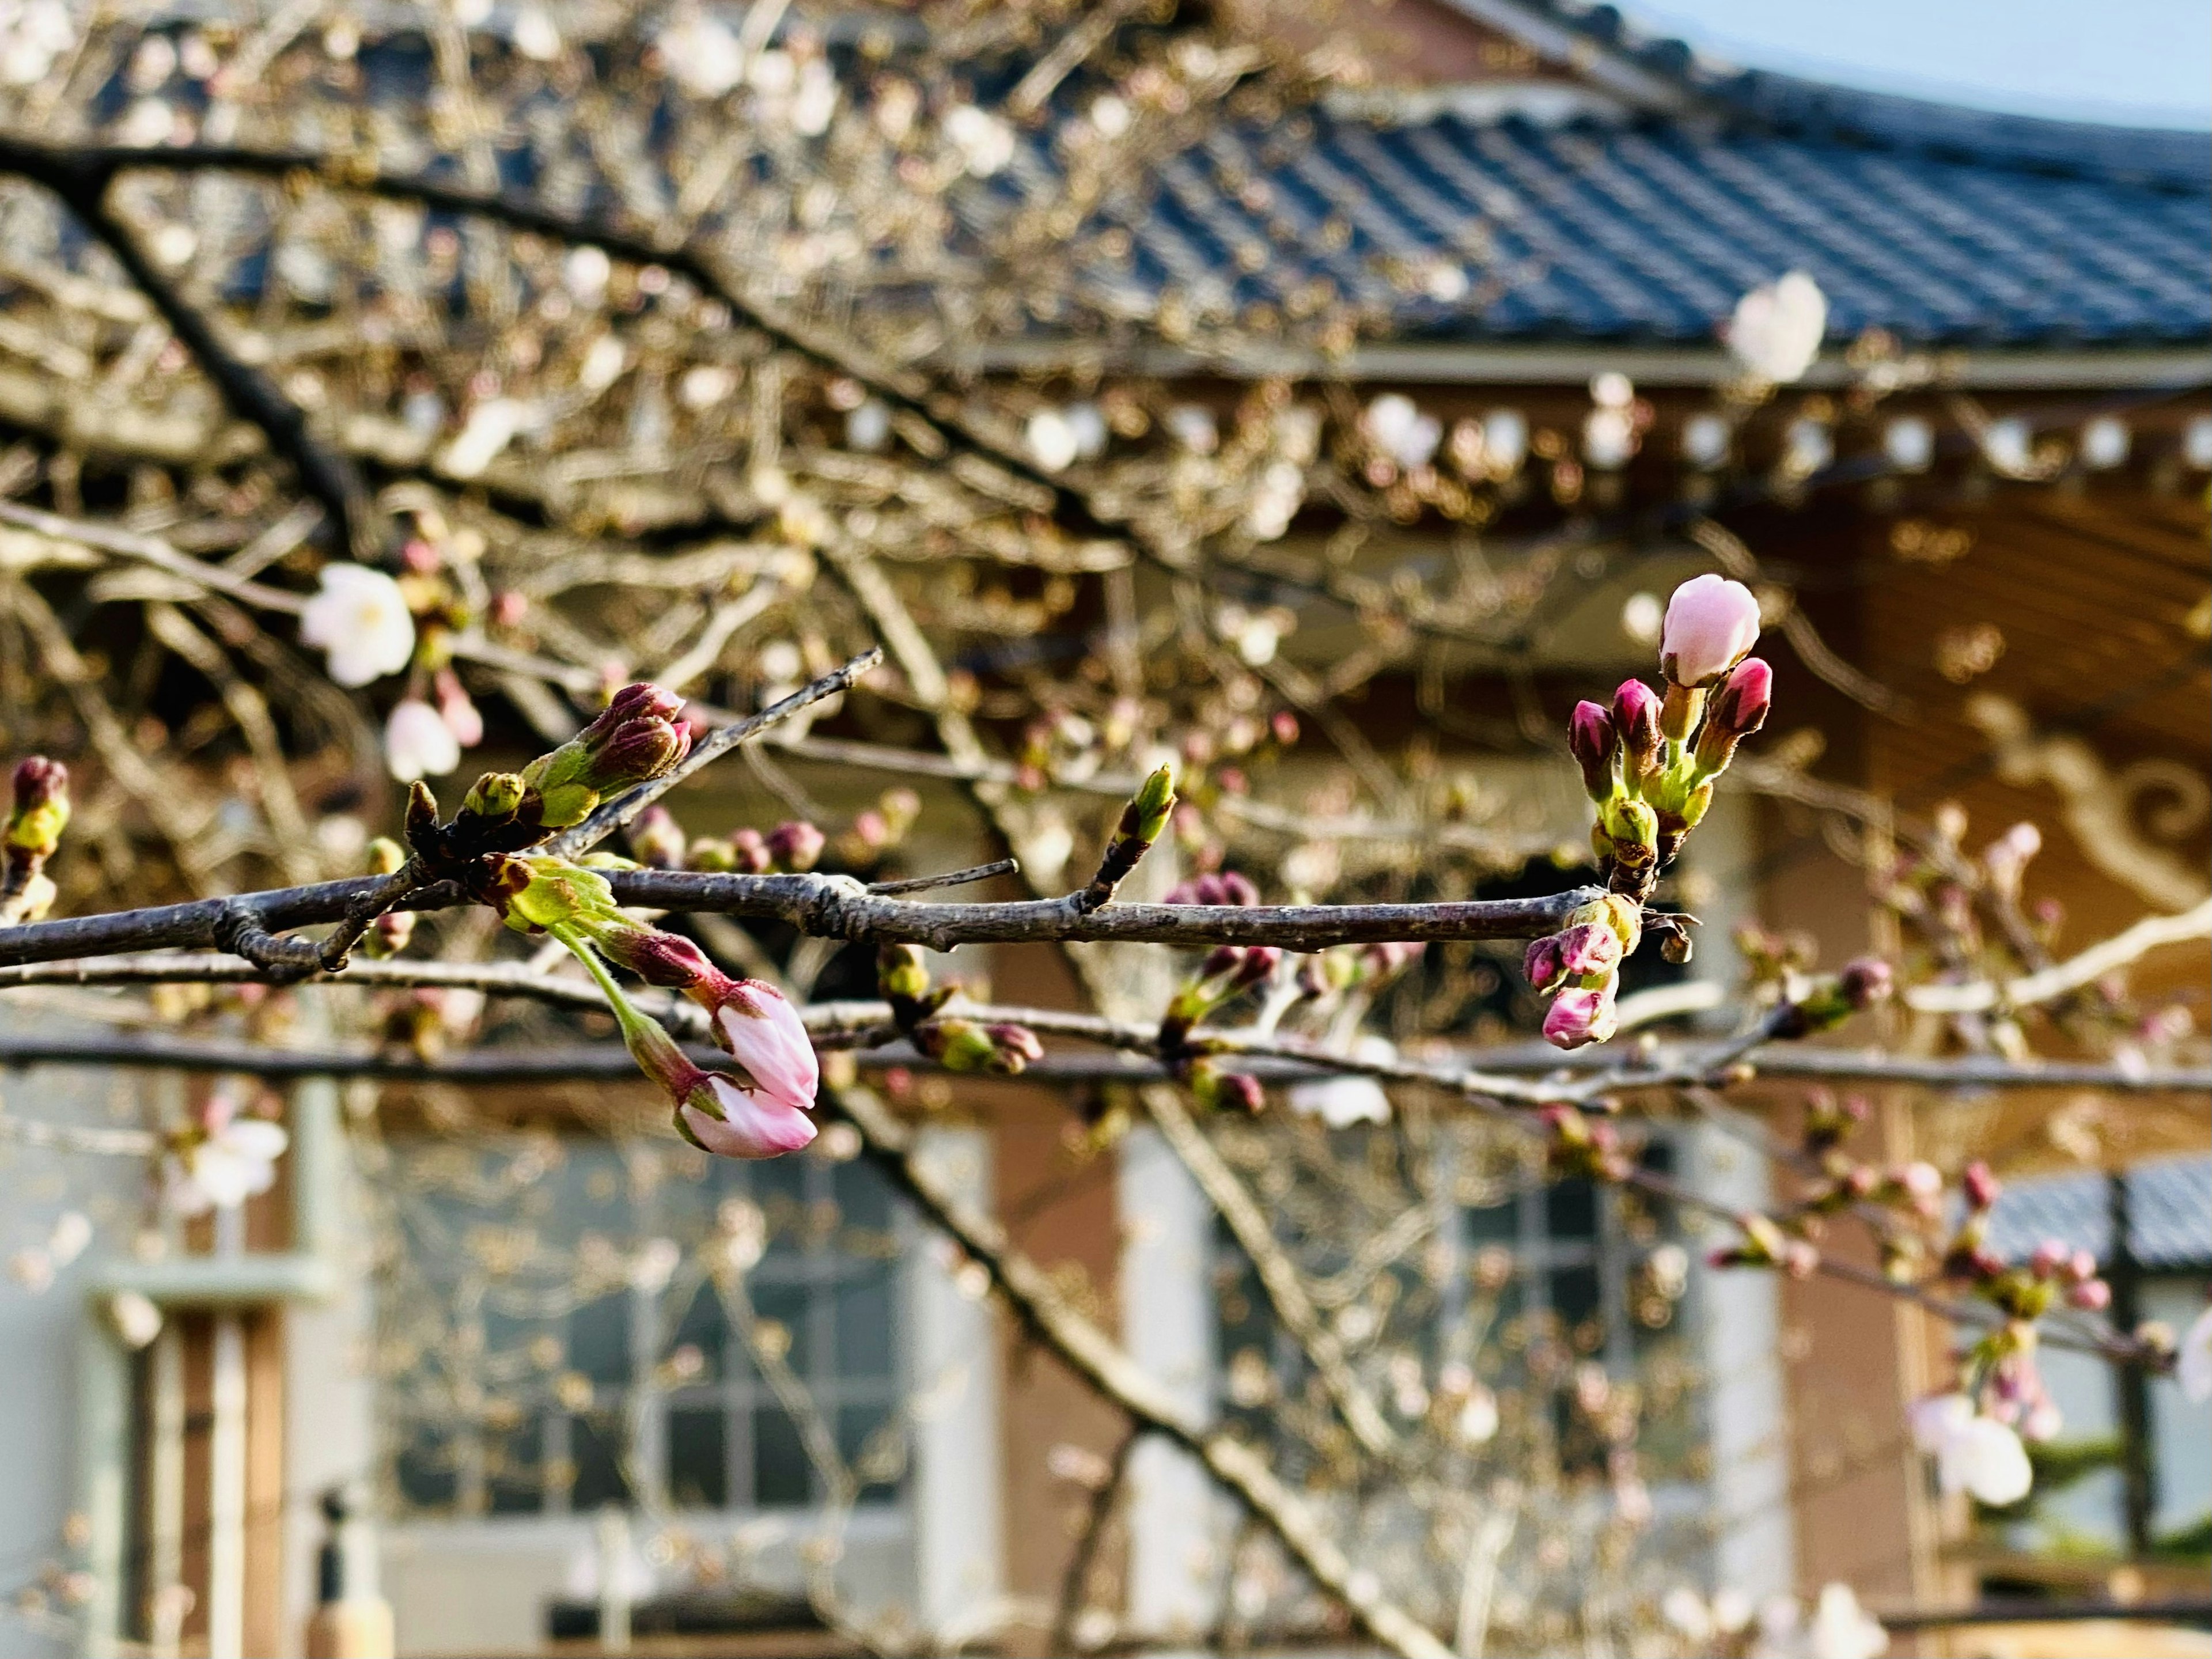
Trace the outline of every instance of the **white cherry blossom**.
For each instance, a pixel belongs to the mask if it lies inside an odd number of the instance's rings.
[[[412,658],[416,643],[416,627],[401,589],[390,575],[360,564],[343,562],[325,565],[320,574],[319,590],[302,609],[300,628],[302,642],[325,650],[330,678],[343,688],[356,688],[404,668]]]

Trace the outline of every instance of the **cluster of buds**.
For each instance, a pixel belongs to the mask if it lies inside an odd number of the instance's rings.
[[[44,866],[58,849],[71,811],[66,766],[46,757],[33,755],[18,763],[12,774],[12,800],[3,836],[0,841],[0,926],[37,921],[46,915],[58,893]]]
[[[750,828],[739,828],[725,840],[701,838],[691,842],[685,858],[690,868],[710,872],[754,874],[810,872],[817,866],[827,845],[827,836],[811,822],[794,820],[780,824],[764,835]]]
[[[640,1069],[671,1094],[678,1133],[701,1149],[720,1156],[757,1159],[799,1150],[817,1133],[811,1114],[819,1081],[818,1061],[798,1010],[775,988],[759,981],[733,979],[716,968],[693,941],[640,923],[619,908],[604,877],[591,868],[548,857],[501,856],[487,859],[477,893],[519,931],[548,933],[574,953],[599,983]],[[608,974],[601,958],[630,970],[648,985],[678,990],[707,1012],[712,1039],[736,1062],[737,1073],[708,1072],[693,1063],[660,1024],[635,1007]]]
[[[1231,1109],[1255,1116],[1265,1109],[1265,1092],[1259,1079],[1251,1073],[1228,1070],[1211,1057],[1200,1057],[1183,1068],[1183,1079],[1189,1086],[1198,1104],[1208,1110]]]
[[[450,823],[439,823],[437,800],[420,780],[410,787],[405,821],[406,841],[429,869],[445,870],[482,855],[516,852],[582,820],[605,799],[660,775],[679,763],[690,749],[691,727],[679,717],[684,700],[651,683],[636,683],[620,689],[599,715],[576,737],[532,762],[520,773],[481,774]]]
[[[1817,1269],[1820,1261],[1819,1250],[1809,1240],[1792,1233],[1771,1216],[1755,1211],[1739,1215],[1736,1219],[1742,1236],[1737,1243],[1713,1250],[1707,1260],[1716,1267],[1744,1267],[1779,1268],[1794,1279],[1805,1279]]]
[[[1554,1102],[1542,1107],[1538,1117],[1546,1130],[1547,1171],[1553,1180],[1582,1179],[1616,1183],[1626,1179],[1633,1165],[1614,1125],[1600,1118],[1594,1118],[1565,1102]]]
[[[1636,900],[1618,893],[1607,893],[1571,911],[1562,932],[1532,941],[1524,956],[1524,971],[1532,987],[1553,1000],[1543,1024],[1543,1036],[1555,1046],[1566,1050],[1608,1039],[1617,1028],[1616,1005],[1620,965],[1642,939],[1641,908]]]
[[[1588,701],[1578,704],[1570,720],[1569,744],[1597,811],[1592,845],[1611,888],[1642,899],[1710,805],[1715,780],[1727,769],[1741,741],[1764,724],[1771,704],[1772,676],[1767,664],[1747,654],[1759,635],[1758,600],[1741,584],[1707,574],[1677,588],[1664,616],[1661,664],[1668,683],[1663,698],[1639,679],[1622,683],[1609,708]]]
[[[2094,1254],[2046,1239],[2024,1263],[2008,1264],[1990,1249],[1988,1241],[1994,1210],[2002,1186],[1985,1164],[1978,1161],[1966,1169],[1961,1183],[1968,1208],[1942,1261],[1944,1277],[1965,1285],[2015,1322],[2033,1322],[2059,1300],[2082,1310],[2100,1311],[2111,1305],[2111,1288],[2100,1277]]]
[[[924,951],[910,943],[880,946],[878,961],[878,986],[890,1006],[894,1023],[921,1054],[952,1072],[1017,1075],[1043,1056],[1042,1045],[1029,1028],[1009,1022],[985,1024],[957,1017],[941,1017],[939,1012],[962,989],[957,983],[933,987]]]
[[[1888,963],[1880,957],[1862,957],[1847,963],[1838,974],[1820,976],[1775,1013],[1772,1024],[1773,1034],[1779,1038],[1796,1039],[1834,1029],[1853,1016],[1889,999],[1894,989],[1894,975]]]
[[[921,799],[910,788],[896,787],[884,791],[875,805],[855,814],[848,830],[836,842],[839,859],[850,868],[872,868],[902,842],[921,816]]]
[[[1240,946],[1226,945],[1214,947],[1171,999],[1160,1025],[1159,1040],[1163,1053],[1172,1054],[1183,1047],[1190,1031],[1215,1012],[1246,991],[1265,984],[1273,977],[1282,960],[1282,951],[1273,946]]]
[[[583,820],[605,797],[663,774],[683,760],[691,744],[691,727],[679,718],[684,703],[676,694],[649,683],[635,683],[617,690],[604,710],[575,738],[532,763],[520,775],[526,795],[534,792],[539,802],[538,822],[549,830],[566,828]]]
[[[1256,905],[1261,902],[1258,889],[1250,879],[1237,872],[1210,872],[1176,884],[1162,900],[1167,904],[1242,907]]]
[[[1418,941],[1391,941],[1337,948],[1301,956],[1297,970],[1298,991],[1309,999],[1325,999],[1356,989],[1376,992],[1422,958],[1426,944]]]

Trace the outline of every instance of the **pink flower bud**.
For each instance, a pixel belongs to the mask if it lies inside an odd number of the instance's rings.
[[[1578,702],[1570,719],[1569,747],[1581,769],[1587,791],[1593,799],[1603,801],[1611,795],[1613,787],[1613,770],[1619,739],[1609,712],[1593,702]]]
[[[633,823],[629,832],[631,848],[640,862],[648,867],[663,871],[683,868],[688,845],[684,831],[666,808],[657,805],[648,807]]]
[[[2077,1283],[2084,1283],[2096,1277],[2098,1265],[2094,1255],[2087,1249],[2076,1249],[2067,1264],[2068,1275]]]
[[[1261,945],[1245,948],[1243,959],[1236,975],[1235,981],[1240,988],[1261,984],[1273,977],[1282,960],[1283,953],[1279,947]]]
[[[1543,1036],[1554,1046],[1568,1051],[1610,1038],[1617,1026],[1613,994],[1616,981],[1610,980],[1597,988],[1571,987],[1559,991],[1543,1024]]]
[[[1963,1190],[1970,1206],[1976,1210],[1987,1210],[1994,1206],[2002,1190],[2002,1184],[1985,1163],[1978,1160],[1967,1166],[1962,1176]]]
[[[1566,929],[1556,937],[1559,946],[1560,971],[1571,976],[1604,973],[1614,967],[1622,958],[1622,944],[1617,933],[1609,927],[1596,923],[1588,923]]]
[[[2070,1261],[2071,1249],[2062,1240],[2046,1239],[2039,1243],[2031,1257],[2031,1271],[2039,1278],[2053,1278]]]
[[[730,841],[732,861],[736,871],[741,873],[755,874],[766,873],[773,860],[763,838],[758,831],[747,827],[734,831]]]
[[[68,770],[64,763],[35,754],[19,762],[12,773],[12,803],[4,833],[5,844],[9,850],[43,860],[55,853],[71,812]]]
[[[762,981],[747,980],[734,982],[711,1011],[714,1039],[743,1066],[761,1094],[775,1104],[802,1111],[812,1107],[819,1080],[818,1061],[799,1013],[781,992]]]
[[[1709,702],[1705,720],[1697,738],[1696,757],[1699,769],[1708,773],[1720,772],[1731,762],[1740,741],[1762,727],[1771,704],[1772,674],[1770,666],[1761,659],[1749,658],[1737,665]]]
[[[1218,1084],[1219,1104],[1238,1108],[1255,1116],[1265,1109],[1264,1091],[1259,1079],[1248,1073],[1224,1073],[1220,1077]]]
[[[1840,974],[1838,989],[1850,1008],[1859,1012],[1892,995],[1894,977],[1888,963],[1880,957],[1863,957],[1846,963]]]
[[[714,1155],[741,1159],[769,1158],[802,1149],[814,1139],[817,1127],[805,1112],[760,1090],[748,1090],[733,1079],[717,1073],[705,1075],[677,1107],[677,1127],[688,1140]]]
[[[1669,601],[1662,626],[1660,661],[1668,680],[1687,687],[1708,686],[1718,681],[1747,656],[1759,637],[1759,605],[1749,589],[1740,583],[1709,572],[1680,586]]]
[[[1656,769],[1662,736],[1660,725],[1662,701],[1658,694],[1640,679],[1629,679],[1617,688],[1611,718],[1625,756],[1624,771],[1632,782]]]
[[[775,866],[787,872],[803,873],[811,871],[818,861],[826,843],[826,836],[812,823],[802,821],[789,821],[777,826],[765,839],[765,847]]]
[[[1531,986],[1540,992],[1547,993],[1565,976],[1561,963],[1559,935],[1540,937],[1529,944],[1524,955],[1524,973]]]
[[[2105,1311],[2112,1304],[2111,1286],[2103,1279],[2092,1278],[2070,1285],[2066,1291],[2066,1299],[2073,1307],[2089,1311]]]

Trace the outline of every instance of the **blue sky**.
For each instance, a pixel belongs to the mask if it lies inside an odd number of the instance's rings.
[[[2212,128],[2212,4],[2206,0],[1626,0],[1623,8],[1644,26],[1741,64],[1772,69],[1869,88],[2034,115],[2200,130]]]

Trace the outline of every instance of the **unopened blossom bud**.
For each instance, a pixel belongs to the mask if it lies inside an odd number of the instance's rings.
[[[827,837],[814,823],[793,819],[780,824],[764,838],[764,846],[775,868],[792,873],[805,873],[811,871],[818,862],[826,843]]]
[[[526,784],[538,791],[545,802],[541,822],[546,829],[562,829],[582,820],[604,797],[665,773],[689,752],[690,726],[679,720],[684,700],[649,683],[637,683],[617,691],[605,709],[574,738],[532,762],[522,775]]]
[[[2106,1310],[2112,1304],[2112,1291],[2109,1284],[2100,1279],[2090,1279],[2069,1285],[2065,1291],[2066,1300],[2075,1308],[2087,1311],[2099,1312]]]
[[[1743,738],[1759,730],[1767,717],[1771,703],[1772,673],[1762,659],[1748,658],[1735,667],[1718,690],[1711,695],[1695,748],[1696,764],[1700,772],[1711,775],[1726,769]]]
[[[778,989],[757,980],[725,981],[716,990],[708,1010],[713,1039],[738,1063],[757,1090],[776,1104],[799,1110],[811,1109],[819,1085],[819,1061],[799,1012]]]
[[[481,896],[499,908],[509,927],[521,932],[581,925],[618,912],[605,878],[592,870],[556,859],[501,855],[486,860],[477,879],[483,890]]]
[[[878,957],[878,988],[888,1000],[919,1003],[930,994],[930,975],[922,948],[910,944],[888,944],[879,947]]]
[[[1032,1031],[1018,1024],[1004,1024],[984,1026],[967,1019],[931,1019],[916,1027],[911,1036],[916,1049],[953,1072],[1017,1075],[1043,1054],[1042,1046]]]
[[[1233,979],[1233,982],[1239,989],[1264,983],[1273,976],[1282,961],[1283,952],[1279,947],[1265,945],[1245,947],[1243,960]]]
[[[3,836],[8,853],[43,860],[54,854],[70,819],[71,809],[67,768],[62,763],[40,756],[30,756],[17,763],[12,776],[12,805]]]
[[[1620,937],[1610,927],[1599,923],[1585,923],[1569,927],[1557,936],[1560,971],[1569,975],[1598,975],[1609,972],[1621,961],[1622,947]]]
[[[2075,1283],[2085,1283],[2097,1276],[2098,1267],[2097,1259],[2091,1251],[2083,1249],[2074,1251],[2065,1266],[2066,1275]]]
[[[759,1090],[749,1089],[728,1076],[702,1072],[693,1088],[678,1100],[674,1125],[684,1139],[710,1154],[739,1159],[765,1159],[799,1150],[811,1142],[817,1131],[805,1109]]]
[[[1610,717],[1622,748],[1624,778],[1631,789],[1640,788],[1642,780],[1656,768],[1662,743],[1661,720],[1662,702],[1657,693],[1638,678],[1624,681],[1616,692]]]
[[[462,812],[481,819],[502,820],[514,816],[522,805],[527,789],[520,775],[510,773],[487,773],[481,775],[463,800]]]
[[[2071,1261],[2071,1248],[2060,1240],[2047,1239],[2039,1244],[2030,1258],[2030,1270],[2039,1278],[2053,1278]]]
[[[1532,941],[1525,951],[1523,965],[1524,974],[1531,986],[1540,993],[1549,993],[1565,975],[1561,963],[1559,935],[1547,935]]]
[[[760,874],[768,872],[772,866],[773,858],[763,836],[757,831],[748,827],[734,830],[728,842],[733,868],[739,873]]]
[[[609,959],[635,974],[650,986],[690,991],[702,985],[726,987],[732,982],[690,939],[619,920],[593,927],[587,935]]]
[[[1164,764],[1150,774],[1125,809],[1123,831],[1149,844],[1157,841],[1165,830],[1177,801],[1173,770]]]
[[[1256,1115],[1265,1109],[1264,1091],[1259,1079],[1250,1073],[1231,1072],[1221,1074],[1218,1101],[1222,1107],[1239,1109],[1249,1115]]]
[[[1881,957],[1862,957],[1845,964],[1839,975],[1839,988],[1843,995],[1855,1012],[1862,1012],[1889,998],[1893,989],[1893,973],[1888,963]]]
[[[1691,689],[1715,684],[1748,654],[1759,636],[1759,611],[1757,599],[1743,584],[1709,572],[1680,586],[1671,598],[1662,623],[1660,663],[1669,682]]]
[[[657,805],[647,807],[629,827],[629,838],[632,850],[641,865],[651,869],[676,870],[683,867],[687,848],[686,836],[671,813],[663,806]]]
[[[1599,988],[1568,987],[1559,991],[1544,1020],[1542,1030],[1546,1041],[1567,1051],[1611,1038],[1618,1026],[1613,994],[1618,981],[1609,979]]]
[[[2002,1191],[2002,1184],[1985,1163],[1978,1160],[1966,1167],[1962,1175],[1962,1188],[1969,1206],[1976,1211],[1986,1211],[1995,1205]]]
[[[1568,738],[1570,750],[1581,770],[1587,792],[1592,799],[1602,803],[1612,798],[1614,789],[1614,768],[1620,744],[1611,714],[1595,702],[1578,702],[1570,719]]]

